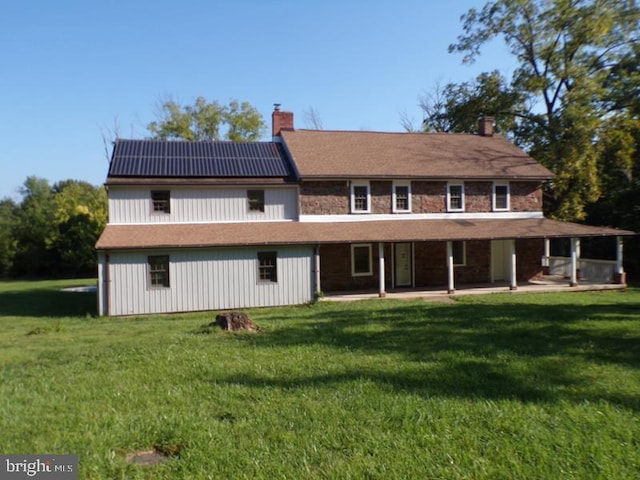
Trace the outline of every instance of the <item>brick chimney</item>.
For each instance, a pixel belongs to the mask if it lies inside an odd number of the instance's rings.
[[[280,104],[274,104],[274,110],[272,114],[272,133],[273,137],[279,136],[282,130],[294,130],[293,112],[280,111]]]
[[[479,135],[489,137],[493,136],[494,117],[490,116],[481,117],[479,121]]]

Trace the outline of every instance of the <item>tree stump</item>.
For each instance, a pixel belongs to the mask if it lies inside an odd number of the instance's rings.
[[[252,332],[257,332],[259,329],[245,313],[239,312],[225,312],[217,315],[215,324],[224,330],[233,331],[237,331],[244,330]]]

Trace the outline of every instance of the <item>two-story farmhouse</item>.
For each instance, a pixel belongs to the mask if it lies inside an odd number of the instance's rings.
[[[499,282],[514,290],[519,282],[541,275],[547,258],[549,238],[571,238],[570,282],[577,283],[579,237],[617,236],[618,260],[611,281],[624,282],[622,266],[622,237],[633,232],[549,220],[542,215],[542,186],[553,174],[504,138],[493,134],[493,119],[481,119],[478,134],[432,134],[294,130],[293,114],[276,108],[272,115],[273,141],[252,143],[116,140],[108,173],[109,223],[96,246],[99,258],[99,314],[121,315],[300,304],[313,301],[317,292],[373,290],[384,296],[388,290],[440,286],[453,293],[457,285]]]

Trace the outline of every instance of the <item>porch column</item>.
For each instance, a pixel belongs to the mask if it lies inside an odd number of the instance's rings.
[[[571,250],[570,273],[570,281],[569,286],[573,287],[578,285],[578,277],[577,272],[579,249],[579,239],[575,238],[571,238]]]
[[[542,260],[543,275],[549,275],[550,273],[550,239],[548,238],[544,238],[544,254]]]
[[[321,246],[317,245],[314,250],[314,269],[315,291],[316,294],[320,294],[321,290],[320,275],[320,247]]]
[[[379,297],[383,299],[386,295],[385,286],[385,268],[384,247],[384,243],[380,242],[378,245],[379,269]]]
[[[455,293],[454,280],[454,261],[453,256],[452,241],[447,241],[446,245],[447,259],[448,282],[448,286],[447,293],[451,294]]]
[[[614,276],[614,282],[620,284],[626,284],[626,274],[623,267],[623,237],[617,235],[616,240],[617,247],[616,250],[616,272]]]
[[[509,242],[510,246],[510,285],[509,290],[517,290],[517,274],[516,267],[517,263],[516,248],[516,240],[512,238]]]

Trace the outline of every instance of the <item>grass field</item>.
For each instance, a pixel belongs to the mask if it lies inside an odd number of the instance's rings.
[[[59,292],[59,288],[78,282],[38,282],[34,283],[0,283],[0,369],[0,452],[5,453],[68,453],[80,456],[80,478],[105,479],[305,478],[456,479],[629,479],[640,476],[640,291],[593,293],[493,295],[461,297],[454,305],[412,301],[372,301],[247,311],[262,330],[257,334],[233,334],[206,327],[214,313],[116,318],[95,318],[95,294]],[[155,447],[171,455],[167,462],[152,466],[129,464],[126,455]]]

